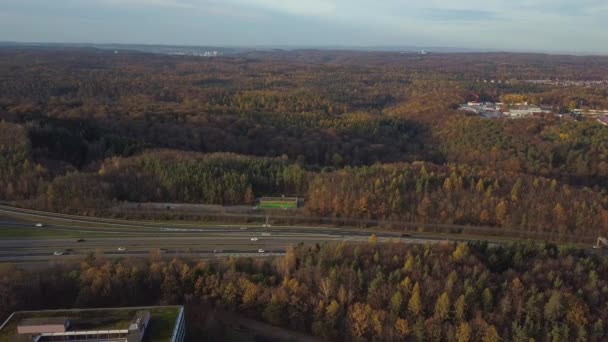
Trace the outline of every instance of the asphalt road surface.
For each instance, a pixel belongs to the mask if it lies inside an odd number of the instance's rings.
[[[368,230],[341,228],[309,227],[263,227],[259,225],[235,226],[223,225],[203,226],[192,224],[158,223],[88,218],[26,210],[0,206],[0,235],[3,230],[33,235],[23,239],[18,233],[13,237],[0,237],[0,263],[4,262],[30,264],[59,261],[80,261],[89,253],[102,254],[108,258],[133,257],[143,257],[152,254],[168,257],[216,258],[221,257],[273,257],[282,255],[288,247],[302,243],[306,245],[328,242],[366,242],[373,233]],[[423,238],[388,232],[375,232],[379,241],[398,240],[407,243],[437,243],[438,239]],[[35,227],[38,222],[44,222],[42,227]],[[61,237],[67,234],[71,237]]]

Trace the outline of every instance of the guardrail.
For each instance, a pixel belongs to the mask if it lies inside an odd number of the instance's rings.
[[[271,217],[273,225],[295,225],[299,224],[318,225],[328,224],[337,227],[351,227],[366,228],[370,226],[376,226],[405,233],[412,232],[435,233],[455,235],[476,235],[492,237],[502,237],[548,241],[563,241],[585,243],[594,243],[598,232],[594,232],[592,237],[567,233],[566,234],[528,231],[523,228],[478,226],[416,222],[410,222],[393,219],[366,219],[331,217],[307,216],[296,214],[290,215],[283,215],[273,214]],[[232,220],[236,223],[251,221],[264,221],[268,215],[266,212],[254,213],[213,212],[182,210],[175,210],[166,211],[141,208],[141,209],[114,207],[104,211],[98,210],[109,216],[121,215],[144,218],[159,217],[163,218],[179,216],[228,222]],[[158,226],[160,223],[129,221],[102,217],[100,218],[62,214],[4,206],[0,206],[1,211],[55,220],[64,220],[70,222],[84,222],[88,223],[130,227],[135,227],[139,224],[149,226]]]
[[[455,235],[481,235],[491,237],[504,237],[550,241],[562,241],[586,243],[595,243],[595,237],[591,237],[566,233],[562,234],[545,232],[537,232],[509,227],[476,226],[438,223],[410,222],[392,219],[366,219],[312,216],[305,216],[297,215],[270,215],[272,226],[305,224],[312,225],[320,225],[327,224],[337,227],[353,227],[364,228],[375,226],[406,233],[422,232],[427,233],[437,233]],[[159,211],[143,209],[133,210],[122,210],[114,208],[109,213],[128,216],[155,217],[164,217],[168,214],[194,218],[202,218],[210,220],[225,221],[232,220],[236,222],[240,220],[264,222],[268,214],[264,213],[249,214],[243,213],[222,213],[198,212],[174,210],[170,213]]]

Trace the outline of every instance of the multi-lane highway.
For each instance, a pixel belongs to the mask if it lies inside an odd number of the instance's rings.
[[[286,248],[300,243],[311,245],[317,243],[347,241],[367,241],[373,231],[350,228],[306,227],[247,225],[240,226],[224,225],[206,225],[182,223],[161,223],[89,218],[19,209],[0,205],[0,262],[27,263],[80,260],[90,253],[110,258],[147,256],[153,254],[157,256],[171,257],[176,256],[202,258],[210,258],[231,256],[240,257],[268,257],[282,255]],[[386,232],[376,233],[379,240],[398,239],[407,243],[433,243],[439,240]]]
[[[235,225],[194,223],[122,220],[85,217],[52,213],[23,209],[0,205],[0,263],[13,263],[25,267],[44,265],[54,262],[79,262],[92,252],[96,257],[113,258],[142,257],[169,258],[176,257],[206,259],[224,257],[274,257],[282,255],[288,247],[300,244],[310,245],[327,242],[365,242],[374,233],[379,241],[398,240],[405,243],[425,244],[448,240],[467,240],[466,236],[458,235],[448,235],[434,236],[381,231],[368,229],[292,226],[275,226],[265,227],[261,224]],[[468,237],[475,240],[480,238]]]

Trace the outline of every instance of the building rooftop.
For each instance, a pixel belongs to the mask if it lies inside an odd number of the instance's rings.
[[[161,307],[116,308],[110,309],[87,309],[36,311],[23,311],[13,313],[0,328],[0,342],[11,342],[32,341],[32,336],[18,334],[17,327],[25,324],[29,326],[43,325],[64,324],[69,321],[70,325],[66,333],[72,334],[85,332],[114,331],[127,331],[135,324],[139,324],[149,318],[143,341],[154,342],[171,341],[178,324],[178,318],[181,319],[184,307],[178,306]]]
[[[17,325],[22,326],[47,325],[65,325],[66,321],[70,320],[66,317],[46,317],[44,318],[25,318]]]

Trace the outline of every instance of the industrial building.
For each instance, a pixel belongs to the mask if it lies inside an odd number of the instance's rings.
[[[183,307],[179,306],[168,306],[166,307],[149,307],[106,309],[62,310],[42,311],[25,311],[13,313],[0,328],[0,341],[31,342],[64,341],[78,342],[82,341],[93,342],[131,342],[154,341],[183,342],[185,334],[185,325]]]
[[[505,118],[522,118],[553,113],[552,109],[545,106],[541,106],[531,105],[526,102],[507,105],[503,103],[483,102],[469,102],[466,104],[460,105],[459,109],[463,111],[477,115],[481,117],[490,119]]]
[[[501,112],[502,103],[493,103],[487,102],[483,103],[477,102],[468,102],[468,103],[460,106],[460,110],[462,110],[474,114],[479,115],[480,117],[492,119],[499,118],[503,116]]]
[[[574,109],[571,114],[589,117],[598,117],[608,116],[608,109]]]
[[[514,118],[530,117],[535,115],[548,114],[552,113],[552,111],[543,109],[540,107],[535,105],[531,105],[525,104],[510,106],[508,111],[505,112],[505,115],[509,117]]]

